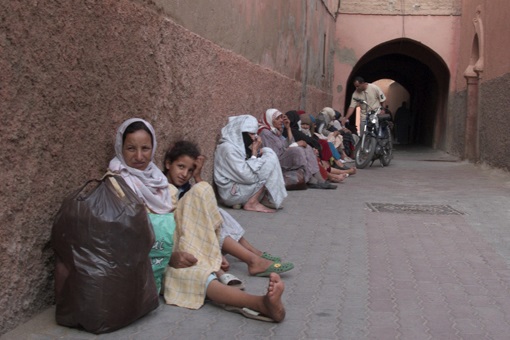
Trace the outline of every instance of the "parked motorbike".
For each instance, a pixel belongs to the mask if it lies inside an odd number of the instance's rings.
[[[359,103],[366,106],[367,112],[363,134],[356,146],[355,153],[355,163],[357,168],[364,168],[370,163],[371,167],[375,160],[379,159],[382,167],[390,164],[393,155],[391,128],[391,115],[386,113],[384,109],[380,107],[375,109],[371,108],[365,100],[354,99]]]

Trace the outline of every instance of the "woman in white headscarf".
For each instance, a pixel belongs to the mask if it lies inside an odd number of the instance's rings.
[[[175,236],[168,242],[162,242],[156,236],[156,243],[150,255],[152,261],[155,278],[161,285],[161,280],[164,275],[164,294],[166,303],[197,310],[203,305],[206,296],[214,302],[228,306],[229,310],[241,313],[247,317],[268,321],[282,321],[286,315],[281,299],[284,289],[284,283],[276,272],[270,273],[267,294],[260,296],[252,295],[219,282],[214,274],[220,269],[222,257],[218,239],[222,217],[216,208],[216,201],[212,187],[206,181],[195,184],[177,204],[177,189],[169,183],[166,176],[152,163],[157,143],[153,127],[142,119],[134,118],[126,121],[119,127],[116,137],[115,147],[116,155],[110,162],[109,170],[122,176],[130,187],[145,203],[154,229],[171,229],[175,224]],[[263,318],[262,314],[269,317]]]
[[[278,209],[287,195],[283,177],[278,159],[274,152],[268,148],[261,148],[261,141],[257,135],[258,123],[256,118],[250,115],[242,115],[229,118],[228,124],[221,131],[222,136],[216,149],[214,163],[214,180],[217,186],[219,195],[225,204],[229,206],[242,205],[245,210],[264,212],[274,212],[273,207]],[[267,191],[267,200],[262,198]],[[261,199],[264,204],[260,203]]]

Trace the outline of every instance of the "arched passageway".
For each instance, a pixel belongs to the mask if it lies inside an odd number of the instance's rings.
[[[447,104],[450,75],[448,68],[440,56],[428,47],[416,41],[409,39],[397,39],[377,46],[366,53],[355,65],[347,81],[346,88],[346,100],[344,110],[347,110],[354,87],[352,83],[355,76],[361,76],[368,82],[374,82],[381,79],[391,79],[403,86],[409,94],[409,101],[407,105],[413,116],[412,134],[408,143],[442,148],[445,143],[445,136]]]

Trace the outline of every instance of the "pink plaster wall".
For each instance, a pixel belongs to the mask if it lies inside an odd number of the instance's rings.
[[[476,16],[476,11],[479,6],[481,9],[481,16],[484,29],[483,46],[484,44],[483,56],[485,60],[482,82],[489,81],[509,73],[510,65],[510,48],[508,48],[509,43],[510,29],[509,20],[510,2],[503,0],[463,0],[461,27],[460,42],[458,58],[460,67],[456,79],[457,88],[461,90],[466,87],[466,83],[463,74],[466,68],[469,64],[475,32],[473,20]]]
[[[336,60],[333,97],[334,105],[344,106],[346,82],[352,71],[353,67],[363,55],[373,48],[385,42],[404,37],[420,43],[435,51],[443,60],[448,67],[451,74],[457,74],[457,61],[459,44],[458,39],[460,27],[460,16],[399,16],[361,15],[340,14],[337,26],[337,45],[335,51]]]
[[[119,0],[61,2],[52,0],[36,1],[0,1],[0,137],[2,142],[0,203],[0,335],[53,302],[52,253],[49,237],[53,218],[64,196],[87,180],[102,175],[113,154],[114,129],[125,119],[136,116],[150,120],[155,127],[159,144],[156,162],[160,163],[164,148],[176,139],[184,137],[198,142],[208,159],[205,169],[206,180],[212,176],[212,156],[220,129],[231,115],[247,113],[258,115],[271,106],[285,111],[298,108],[302,97],[306,96],[306,110],[313,111],[330,104],[333,97],[326,87],[304,86],[297,79],[262,66],[197,35],[170,20],[164,13],[155,9],[151,2]]]
[[[331,91],[334,64],[335,18],[339,0],[319,0],[299,1],[277,0],[266,1],[248,0],[182,1],[154,0],[156,8],[176,22],[203,37],[221,46],[245,57],[254,63],[259,64],[291,78],[327,92]],[[324,35],[326,48],[324,58]]]

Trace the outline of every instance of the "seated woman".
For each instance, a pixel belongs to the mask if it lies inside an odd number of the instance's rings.
[[[304,141],[296,141],[293,135],[290,120],[277,109],[268,109],[261,119],[258,132],[264,146],[273,150],[278,157],[281,167],[284,172],[301,168],[304,170],[305,180],[309,188],[328,189],[336,189],[336,185],[327,182],[322,178],[316,156],[312,148]],[[282,136],[285,129],[286,135]]]
[[[223,209],[217,208],[222,216],[223,222],[220,228],[220,236],[219,240],[222,251],[238,258],[248,265],[249,274],[255,276],[269,276],[270,272],[282,273],[290,270],[294,268],[293,263],[281,263],[281,258],[271,255],[256,248],[248,242],[244,236],[245,231],[235,219]],[[201,173],[205,158],[200,152],[196,144],[188,141],[177,141],[175,145],[166,152],[165,156],[163,173],[167,176],[169,182],[179,189],[179,199],[192,188],[190,181],[192,176],[196,184],[202,182]]]
[[[329,107],[324,107],[319,114],[320,119],[321,123],[317,130],[321,134],[325,136],[330,138],[331,133],[335,133],[335,135],[339,135],[342,139],[342,144],[339,149],[340,152],[342,152],[342,159],[346,161],[352,162],[353,160],[349,156],[353,155],[355,147],[355,140],[352,131],[342,125],[339,120],[341,113]]]
[[[256,118],[250,115],[242,115],[229,118],[229,122],[221,131],[222,136],[216,149],[214,163],[214,181],[217,186],[219,195],[225,205],[229,206],[242,205],[245,210],[270,213],[281,207],[283,200],[287,195],[279,162],[277,157],[271,149],[261,147],[261,142],[256,134],[258,126]]]
[[[340,182],[344,177],[338,175],[347,175],[347,176],[356,174],[357,170],[355,167],[349,168],[343,168],[339,169],[338,167],[331,166],[330,158],[335,156],[329,150],[336,150],[333,144],[328,142],[324,136],[315,132],[315,124],[312,119],[314,118],[309,114],[304,113],[299,116],[301,123],[300,133],[306,136],[319,142],[322,147],[319,157],[320,159],[320,165],[327,170],[328,174],[328,178],[333,182]],[[297,126],[297,123],[293,124]]]
[[[217,236],[222,221],[219,211],[210,208],[216,206],[216,200],[211,186],[205,182],[197,183],[175,206],[176,198],[171,192],[177,193],[177,189],[169,184],[166,177],[153,162],[157,144],[153,127],[143,119],[133,118],[124,122],[117,131],[115,146],[116,156],[110,161],[109,169],[122,176],[130,187],[145,203],[150,216],[159,217],[151,220],[157,222],[154,228],[170,229],[175,221],[174,245],[166,243],[157,243],[153,250],[158,252],[156,256],[153,252],[149,255],[158,257],[152,264],[159,270],[154,270],[156,280],[160,281],[165,275],[164,292],[166,303],[193,309],[197,309],[202,306],[206,297],[217,303],[235,307],[234,311],[239,312],[248,317],[254,316],[245,312],[245,307],[258,312],[258,319],[262,313],[278,323],[285,318],[285,310],[281,299],[284,289],[284,283],[276,273],[270,273],[267,294],[260,296],[252,295],[220,283],[212,273],[220,269],[222,258]],[[163,266],[166,270],[163,275],[158,266]]]

